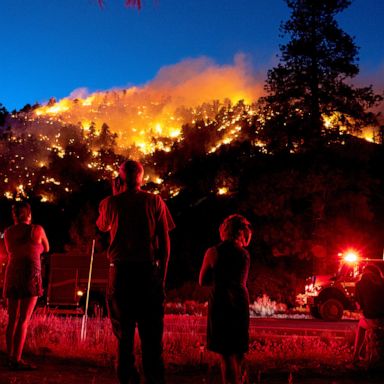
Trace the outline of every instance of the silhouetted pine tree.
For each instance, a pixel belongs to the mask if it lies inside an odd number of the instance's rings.
[[[0,127],[4,126],[6,116],[8,115],[8,112],[4,105],[1,102],[0,104]]]
[[[265,87],[268,95],[262,99],[264,112],[266,117],[265,134],[271,150],[280,151],[296,151],[301,148],[311,148],[318,145],[325,133],[333,133],[337,139],[341,128],[348,132],[357,131],[369,124],[377,124],[376,116],[366,110],[382,100],[381,96],[375,94],[371,86],[360,88],[355,87],[347,81],[358,74],[357,56],[358,50],[353,37],[342,31],[334,17],[352,3],[348,0],[285,0],[291,11],[291,18],[280,26],[282,37],[289,35],[291,40],[280,46],[280,63],[269,71]]]

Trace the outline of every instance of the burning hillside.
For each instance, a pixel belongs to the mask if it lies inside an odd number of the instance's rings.
[[[218,67],[206,59],[189,60],[161,70],[156,78],[145,86],[87,94],[82,90],[74,91],[70,97],[58,101],[51,99],[46,105],[34,107],[12,115],[7,124],[11,127],[2,143],[0,175],[4,183],[2,194],[8,197],[27,195],[29,190],[37,193],[36,189],[44,189],[39,194],[45,200],[51,200],[59,189],[70,193],[74,188],[70,180],[64,181],[52,168],[59,159],[84,163],[88,170],[96,172],[99,178],[110,178],[117,168],[121,155],[142,159],[151,165],[151,156],[157,151],[171,152],[176,144],[186,139],[182,128],[188,125],[197,126],[197,131],[203,127],[212,131],[205,153],[215,152],[221,145],[226,145],[240,136],[244,121],[251,123],[256,113],[255,107],[251,104],[260,94],[260,88],[248,73],[243,58],[238,56],[233,66]],[[162,176],[151,170],[147,180],[159,184]],[[239,100],[245,100],[240,105],[235,107]]]
[[[89,94],[83,89],[75,90],[69,97],[58,101],[52,99],[45,105],[32,107],[12,115],[7,123],[10,129],[5,132],[0,143],[0,177],[3,181],[0,194],[10,198],[32,195],[40,196],[43,201],[51,201],[59,196],[76,190],[82,182],[81,177],[91,174],[94,180],[111,179],[123,157],[139,158],[146,163],[148,183],[160,184],[173,172],[159,169],[155,154],[159,152],[182,154],[186,161],[198,153],[206,155],[214,153],[222,146],[235,141],[251,141],[253,145],[264,148],[265,144],[258,137],[257,131],[262,125],[262,119],[259,115],[256,101],[261,94],[261,87],[249,73],[244,57],[238,55],[233,66],[217,66],[207,59],[188,60],[173,66],[163,68],[154,80],[144,86]],[[180,191],[180,186],[167,185],[167,194],[172,197]],[[217,194],[225,194],[230,192],[224,184],[218,187]],[[326,126],[332,126],[332,118],[325,118]],[[80,176],[76,177],[70,173],[77,171]]]
[[[224,101],[234,104],[240,100],[244,100],[249,105],[261,95],[261,87],[256,85],[255,81],[248,73],[244,61],[240,55],[233,66],[218,67],[206,59],[190,60],[162,69],[153,81],[142,87],[132,87],[127,89],[102,92],[96,92],[86,97],[84,90],[74,91],[70,98],[61,99],[58,103],[53,98],[44,106],[37,108],[25,117],[28,121],[28,132],[35,133],[49,132],[49,136],[53,133],[49,126],[58,124],[71,125],[76,125],[87,135],[92,131],[96,135],[100,134],[102,125],[106,124],[116,137],[118,151],[123,153],[128,147],[136,146],[143,155],[153,153],[156,149],[169,150],[168,146],[159,139],[166,138],[172,141],[181,139],[181,126],[187,123],[193,123],[199,119],[213,119],[217,114]],[[206,106],[216,100],[219,102],[214,106]]]

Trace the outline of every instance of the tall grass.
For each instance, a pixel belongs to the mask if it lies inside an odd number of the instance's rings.
[[[89,318],[87,325],[87,337],[85,341],[80,340],[81,318],[75,317],[60,317],[48,314],[34,314],[30,324],[25,351],[37,355],[55,356],[60,358],[77,359],[85,359],[98,365],[107,366],[113,365],[115,353],[115,339],[112,333],[109,320],[105,318]],[[292,371],[292,367],[315,368],[319,366],[340,366],[351,360],[351,352],[353,340],[353,333],[349,334],[344,338],[336,338],[331,334],[319,337],[309,336],[285,336],[270,334],[262,334],[251,331],[250,350],[246,358],[252,366],[258,369],[279,368],[288,368]],[[165,320],[164,343],[164,356],[167,365],[177,367],[202,365],[211,367],[217,363],[217,357],[205,349],[205,326],[201,326],[201,317],[184,315],[167,315]],[[5,310],[0,310],[0,332],[4,336],[7,317]],[[0,341],[0,350],[5,351],[5,340],[3,336]],[[140,355],[140,347],[137,341],[136,346],[136,352]]]

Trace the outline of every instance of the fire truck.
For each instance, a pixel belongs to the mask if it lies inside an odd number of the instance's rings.
[[[344,310],[348,310],[353,311],[357,309],[356,305],[355,292],[356,283],[359,279],[364,268],[367,264],[374,264],[378,266],[384,274],[384,259],[371,259],[361,258],[356,251],[351,250],[339,255],[341,259],[338,271],[332,275],[315,275],[310,277],[306,280],[305,293],[300,296],[300,303],[307,306],[311,314],[314,318],[322,319],[328,321],[336,321],[342,318]]]
[[[88,284],[90,265],[90,255],[63,253],[56,253],[48,256],[45,263],[46,269],[44,273],[46,282],[46,304],[49,309],[58,311],[63,310],[67,311],[72,310],[81,313],[85,307],[85,303]],[[89,315],[102,315],[106,313],[106,293],[108,281],[108,275],[109,263],[105,253],[101,254],[96,253],[93,258],[89,298]]]

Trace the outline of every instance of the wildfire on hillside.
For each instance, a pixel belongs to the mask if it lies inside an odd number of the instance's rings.
[[[112,179],[123,156],[142,160],[149,166],[145,181],[154,185],[152,191],[159,194],[166,175],[159,174],[152,156],[157,152],[171,153],[185,138],[184,126],[188,124],[195,130],[209,129],[209,140],[205,148],[206,155],[214,154],[219,149],[245,136],[244,127],[255,127],[255,120],[262,124],[257,105],[253,103],[261,94],[261,89],[248,74],[244,63],[240,56],[233,66],[217,67],[205,59],[190,60],[161,70],[156,79],[144,86],[85,95],[81,92],[75,92],[69,97],[58,101],[51,99],[47,104],[14,114],[8,123],[11,127],[5,141],[0,141],[0,179],[3,183],[1,194],[8,198],[20,198],[28,196],[32,192],[40,196],[43,202],[53,201],[58,193],[71,193],[78,185],[68,177],[68,171],[60,169],[60,159],[72,165],[85,162],[87,170],[97,173],[97,179]],[[181,185],[167,185],[167,196],[173,197],[180,193]],[[217,195],[231,194],[231,190],[224,184],[218,187]],[[255,138],[253,144],[264,151],[265,143]],[[324,117],[326,127],[332,127],[332,117]],[[366,130],[363,136],[372,141],[374,133]]]
[[[145,86],[104,92],[97,92],[89,95],[79,92],[59,101],[52,99],[45,105],[12,115],[9,124],[12,128],[8,135],[2,158],[4,165],[0,167],[0,176],[3,180],[5,187],[2,193],[8,198],[27,196],[30,189],[41,189],[40,195],[43,202],[52,200],[57,189],[70,193],[73,188],[71,182],[57,175],[57,171],[52,171],[52,161],[56,158],[64,159],[71,158],[74,162],[82,160],[81,144],[85,145],[90,154],[87,164],[88,169],[97,172],[101,179],[115,177],[120,158],[106,155],[110,149],[115,154],[138,159],[151,163],[150,158],[156,151],[171,152],[176,144],[184,140],[183,125],[188,124],[206,127],[214,121],[217,126],[217,134],[212,140],[206,153],[214,153],[221,145],[227,145],[240,136],[242,128],[241,121],[245,119],[253,119],[256,112],[251,103],[260,95],[260,88],[248,75],[242,59],[238,58],[233,66],[216,67],[207,59],[190,60],[161,70],[155,80]],[[154,171],[156,163],[152,165],[146,177],[146,181],[158,186],[161,175]],[[170,186],[168,193],[170,197],[175,196],[180,192],[180,186]],[[234,108],[238,100],[245,100],[241,108]],[[154,192],[160,192],[155,186]]]

